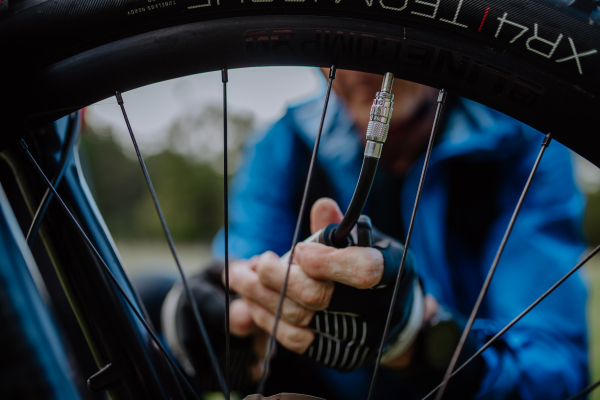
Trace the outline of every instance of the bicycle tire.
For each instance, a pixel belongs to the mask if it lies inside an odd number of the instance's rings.
[[[309,65],[326,67],[334,63],[340,68],[382,73],[389,70],[398,77],[437,87],[479,102],[518,119],[543,132],[552,132],[554,138],[599,166],[600,156],[593,151],[600,143],[597,133],[600,125],[595,115],[600,105],[600,18],[595,10],[588,15],[576,9],[536,2],[521,3],[508,0],[477,0],[467,3],[462,0],[437,1],[438,7],[411,0],[393,0],[402,6],[387,0],[332,0],[310,3],[287,0],[252,0],[235,4],[211,0],[131,1],[117,3],[104,0],[73,1],[25,0],[10,7],[0,15],[0,37],[17,38],[0,43],[0,53],[14,61],[5,75],[11,77],[5,87],[0,115],[8,128],[0,140],[3,145],[14,140],[26,119],[30,126],[40,126],[77,109],[114,94],[114,90],[125,91],[154,82],[194,73],[227,68],[275,65]]]
[[[0,15],[0,36],[20,39],[0,42],[0,52],[15,61],[5,74],[10,77],[1,96],[5,101],[0,115],[7,128],[0,138],[0,147],[15,140],[25,128],[41,126],[73,111],[114,94],[114,90],[125,91],[148,84],[189,74],[220,69],[267,65],[306,65],[327,67],[334,63],[340,68],[382,73],[390,70],[398,77],[437,87],[488,105],[545,132],[552,131],[555,138],[599,166],[600,156],[594,150],[600,141],[595,134],[600,125],[595,118],[600,90],[598,52],[577,59],[578,54],[600,48],[600,33],[597,20],[579,12],[533,2],[530,9],[523,11],[516,2],[499,0],[492,6],[480,1],[461,6],[462,0],[443,3],[435,21],[419,20],[423,10],[404,8],[408,17],[396,19],[376,12],[364,13],[362,1],[351,2],[339,12],[333,8],[343,0],[324,8],[297,3],[250,3],[257,11],[240,5],[203,14],[185,15],[185,11],[199,0],[171,1],[144,3],[137,0],[118,4],[101,0],[91,0],[78,7],[76,1],[24,0]],[[559,36],[549,58],[531,50],[530,42]],[[518,36],[511,30],[508,38],[494,38],[502,19],[513,28],[517,25],[529,28]],[[453,24],[443,25],[443,19],[468,26],[477,32],[460,32]],[[382,9],[387,0],[365,1],[368,8],[380,3]],[[576,57],[560,63],[555,61],[570,57],[570,48]],[[488,17],[495,25],[484,25]],[[129,23],[127,17],[139,18]]]

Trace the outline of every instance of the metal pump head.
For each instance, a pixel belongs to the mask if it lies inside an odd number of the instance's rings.
[[[370,113],[370,118],[366,134],[367,144],[365,151],[365,156],[371,157],[380,158],[382,147],[388,137],[389,125],[393,111],[393,101],[394,97],[391,93],[394,77],[393,73],[387,72],[384,76],[380,92],[377,92]]]
[[[393,73],[387,72],[384,76],[381,88],[381,92],[390,93],[391,93],[392,88],[394,79],[394,77]]]

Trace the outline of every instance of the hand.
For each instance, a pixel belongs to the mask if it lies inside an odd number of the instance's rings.
[[[387,288],[370,289],[378,286],[384,277],[384,253],[390,253],[385,249],[351,247],[344,249],[337,249],[313,243],[300,243],[296,249],[276,339],[288,349],[306,355],[327,366],[343,369],[357,368],[361,362],[375,354],[382,335],[393,286],[394,271],[385,274]],[[231,273],[231,287],[245,298],[250,316],[256,325],[268,332],[272,330],[280,292],[287,268],[274,253],[268,252],[249,263],[235,266]],[[341,222],[342,214],[334,201],[323,199],[314,204],[311,214],[311,228],[313,232],[332,223]],[[407,351],[388,360],[388,364],[399,366],[408,364],[411,352]],[[412,285],[415,280],[414,267],[408,261],[405,267],[411,281],[408,289],[401,284],[402,292],[412,295]],[[347,334],[343,335],[343,323],[346,322]],[[399,299],[406,302],[401,293]],[[338,322],[338,333],[334,332]]]
[[[188,374],[195,376],[201,383],[204,390],[218,390],[219,386],[211,364],[207,362],[208,356],[203,339],[198,330],[189,299],[185,294],[181,284],[176,284],[171,290],[162,307],[163,332],[171,351],[178,359]],[[237,322],[231,326],[231,390],[250,390],[262,375],[262,359],[268,342],[268,334],[256,327],[250,316],[247,304],[239,298],[230,303],[230,319]],[[209,337],[223,371],[225,367],[225,293],[221,277],[224,267],[223,262],[215,261],[207,268],[189,278],[188,282]],[[242,264],[249,261],[237,261]]]
[[[256,326],[251,316],[248,302],[240,298],[237,298],[230,302],[230,331],[233,336],[242,338],[245,337],[252,337],[252,350],[255,356],[255,361],[249,367],[249,374],[252,381],[257,383],[262,375],[264,363],[264,358],[268,344],[269,337],[269,333]],[[230,270],[243,270],[248,268],[255,263],[258,257],[256,256],[248,260],[233,260],[230,265]],[[224,283],[225,276],[223,270],[222,278]],[[230,287],[233,292],[235,290]]]

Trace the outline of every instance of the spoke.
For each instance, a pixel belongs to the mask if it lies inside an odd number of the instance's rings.
[[[323,126],[331,91],[333,81],[336,75],[336,66],[332,65],[330,69],[329,77],[325,100],[317,136],[313,150],[310,163],[299,213],[298,216],[294,234],[286,273],[275,317],[274,326],[269,338],[264,361],[262,375],[259,383],[258,390],[259,395],[263,393],[265,383],[267,378],[271,354],[275,344],[277,328],[281,316],[281,312],[287,288],[291,266],[294,255],[295,248],[298,240],[299,232],[309,190],[319,146]]]
[[[76,114],[72,113],[69,118],[69,121],[65,144],[58,166],[58,172],[52,180],[53,186],[58,186],[64,174],[66,163],[72,151],[77,135],[77,126],[78,126]],[[53,195],[51,191],[47,189],[37,209],[27,235],[26,240],[30,248],[32,248],[41,223]]]
[[[101,264],[108,276],[114,284],[136,316],[143,325],[169,364],[171,369],[177,371],[177,375],[186,385],[196,399],[199,400],[198,397],[164,347],[150,326],[132,301],[128,296],[98,251],[77,221],[76,219],[57,192],[52,184],[45,175],[31,154],[25,141],[22,139],[18,142],[22,148],[37,172],[51,191],[54,196],[69,217],[70,221],[74,224],[78,232]],[[178,379],[176,379],[178,389],[183,398],[185,398]]]
[[[600,380],[590,385],[586,388],[575,395],[567,399],[568,400],[574,400],[580,398],[580,397],[588,394],[600,385]]]
[[[547,133],[542,143],[542,146],[517,204],[496,255],[468,321],[464,329],[459,342],[444,376],[442,385],[436,396],[435,400],[441,400],[447,386],[451,374],[455,366],[461,351],[465,343],[470,330],[480,307],[489,287],[499,261],[512,230],[520,210],[542,157],[551,140],[551,134]]]
[[[225,314],[226,336],[226,358],[225,362],[226,378],[227,385],[229,386],[231,381],[230,372],[230,297],[229,276],[228,231],[228,158],[227,127],[227,92],[228,72],[226,68],[222,68],[223,95],[223,130],[224,152],[224,216],[225,268]]]
[[[197,304],[193,296],[186,277],[177,254],[173,240],[169,230],[153,186],[148,173],[147,169],[136,140],[125,110],[124,103],[121,93],[117,91],[115,95],[120,106],[131,138],[145,179],[151,195],[167,241],[180,274],[186,295],[190,302],[197,327],[200,332],[202,337],[214,370],[222,390],[226,399],[229,400],[229,390],[219,366],[218,361],[199,311]]]
[[[527,308],[516,317],[492,338],[466,361],[451,374],[449,378],[453,377],[487,349],[503,335],[507,331],[538,305],[542,301],[564,282],[567,279],[577,271],[599,252],[600,252],[600,245],[593,250],[574,267]],[[442,387],[447,382],[447,378],[428,394],[422,400],[428,399]]]
[[[392,315],[400,284],[401,276],[410,242],[415,219],[424,183],[428,165],[440,118],[441,111],[446,98],[447,92],[441,88],[437,100],[438,104],[434,120],[424,162],[417,192],[407,233],[405,245],[400,264],[394,289],[382,338],[380,345],[370,386],[367,398],[369,400],[372,398],[380,364],[386,337],[388,332]]]

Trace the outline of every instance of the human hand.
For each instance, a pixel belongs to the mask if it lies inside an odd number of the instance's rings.
[[[353,247],[337,249],[314,243],[299,243],[296,249],[277,333],[277,340],[286,348],[309,357],[326,366],[346,370],[359,367],[365,360],[370,361],[376,353],[381,338],[396,276],[402,248],[388,240],[381,249]],[[287,268],[274,253],[267,252],[250,263],[233,267],[230,275],[232,288],[244,297],[249,315],[257,326],[268,332],[272,330],[280,294]],[[393,341],[401,332],[412,314],[413,292],[417,284],[413,261],[410,257],[406,263],[395,313],[387,347],[397,347]],[[311,214],[311,230],[314,232],[332,223],[340,222],[343,216],[334,201],[322,198],[313,207]],[[409,342],[405,347],[385,360],[389,365],[402,366],[410,362]],[[422,323],[423,308],[414,317],[417,333]],[[396,266],[386,267],[384,262],[386,258]],[[395,255],[390,255],[392,249]]]
[[[191,303],[182,286],[179,282],[171,290],[163,303],[161,313],[162,331],[171,351],[189,375],[194,376],[200,381],[204,390],[216,390],[220,388],[211,364],[207,363],[208,355],[203,337],[198,331],[198,326],[193,315]],[[246,303],[239,298],[230,302],[230,319],[237,322],[231,325],[230,354],[230,389],[235,390],[250,390],[261,376],[262,360],[268,340],[268,334],[256,327],[251,318]],[[188,284],[222,371],[225,367],[225,294],[224,285],[221,277],[225,267],[221,261],[213,261],[208,267],[188,278]],[[248,260],[239,260],[234,263],[248,263]]]

